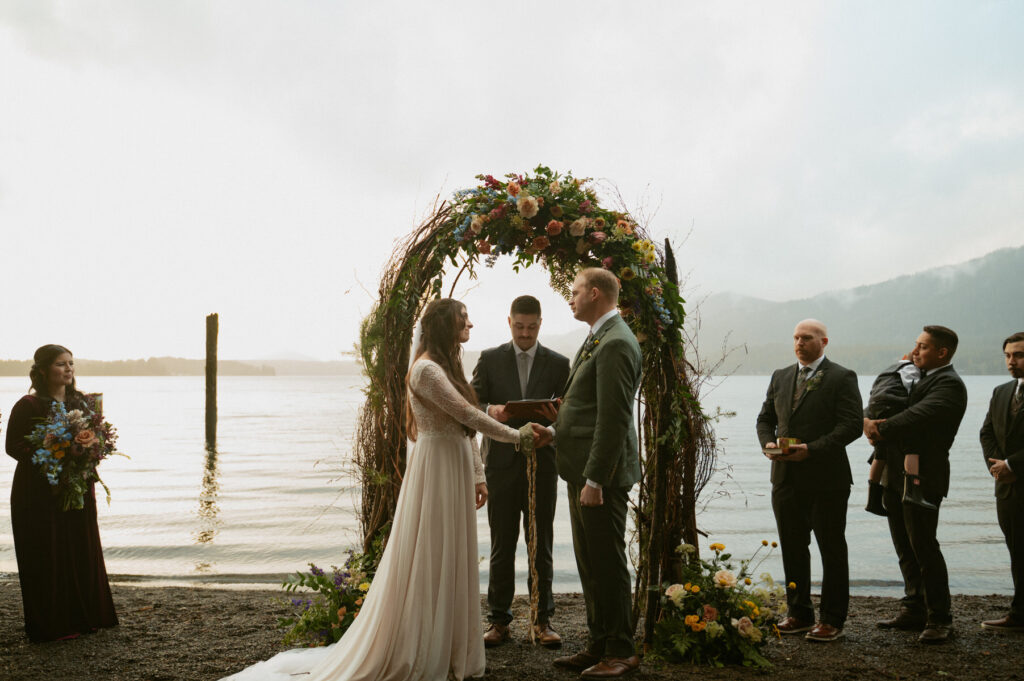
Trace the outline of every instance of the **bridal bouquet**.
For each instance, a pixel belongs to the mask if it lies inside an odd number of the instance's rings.
[[[36,449],[32,461],[40,470],[60,500],[63,511],[82,509],[90,482],[99,482],[105,490],[108,504],[110,503],[110,490],[98,475],[97,468],[100,462],[113,454],[125,456],[116,451],[117,434],[113,426],[104,420],[100,408],[100,395],[86,395],[86,408],[68,411],[63,403],[54,401],[49,416],[26,437]]]
[[[754,563],[761,550],[769,546],[769,541],[765,541],[749,559],[740,560],[738,571],[732,564],[723,544],[715,542],[709,546],[715,555],[709,560],[697,559],[695,546],[684,544],[677,549],[683,556],[683,583],[665,586],[663,593],[664,605],[662,618],[656,625],[652,653],[670,661],[720,666],[731,664],[769,668],[771,664],[760,651],[770,635],[776,634],[775,623],[787,610],[784,586],[775,583],[770,574],[763,573],[755,579],[752,574],[776,545],[773,541],[767,552]]]

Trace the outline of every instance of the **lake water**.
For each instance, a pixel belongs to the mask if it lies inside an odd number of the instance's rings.
[[[212,582],[225,584],[271,582],[311,561],[323,566],[343,561],[345,549],[360,542],[354,508],[359,496],[348,468],[357,413],[363,399],[361,377],[220,377],[218,454],[208,458],[203,444],[203,377],[79,377],[79,387],[104,394],[104,412],[120,433],[119,447],[132,459],[111,458],[100,469],[114,496],[110,507],[100,500],[99,521],[109,573],[120,576],[138,576],[157,583]],[[737,557],[751,554],[763,540],[777,538],[770,504],[769,463],[760,453],[753,427],[769,377],[735,376],[720,380],[702,398],[708,412],[718,407],[736,414],[717,423],[717,433],[724,451],[718,472],[702,496],[699,523],[711,541],[722,541]],[[993,387],[1008,379],[1000,376],[965,377],[971,399],[950,459],[953,471],[950,495],[941,508],[939,536],[948,563],[952,590],[958,593],[1012,593],[1008,555],[997,522],[991,479],[982,464],[978,435]],[[865,512],[868,445],[862,437],[849,448],[856,484],[851,495],[847,532],[854,594],[895,595],[901,589],[900,575],[884,519]],[[555,590],[579,591],[563,484],[555,525]],[[0,574],[17,572],[7,501],[16,462],[5,455],[0,462]],[[0,405],[5,417],[27,386],[26,378],[0,378]],[[477,514],[481,557],[488,554],[489,534],[484,511]],[[782,579],[781,560],[777,551],[761,567]],[[520,591],[525,593],[525,547],[520,546]],[[481,590],[486,591],[487,561],[481,561]],[[872,377],[861,378],[861,393],[866,397]],[[819,559],[814,552],[814,580],[820,579]]]

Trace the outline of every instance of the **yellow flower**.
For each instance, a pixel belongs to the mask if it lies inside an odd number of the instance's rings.
[[[778,546],[777,542],[773,541],[771,543],[771,547],[774,548],[778,547]]]
[[[751,585],[752,584],[752,580],[748,577],[744,579],[744,583],[747,585]]]
[[[694,584],[691,588],[692,593],[697,594],[695,593],[699,593],[701,589],[699,585]]]
[[[684,585],[684,590],[689,591],[691,590],[692,586],[692,584],[688,582],[685,584]]]
[[[796,583],[791,581],[787,585],[789,589],[795,589],[796,587]]]
[[[700,617],[697,615],[687,615],[684,619],[684,623],[691,628],[695,625],[700,621]]]
[[[370,584],[369,582],[364,582],[359,585],[359,589],[364,592],[368,591]]]
[[[636,275],[632,267],[627,266],[622,268],[619,273],[619,278],[626,281],[634,279]]]
[[[724,551],[725,545],[721,543],[715,543],[710,544],[709,548],[714,551],[719,552]]]
[[[769,544],[768,540],[762,540],[762,546],[768,546]]]

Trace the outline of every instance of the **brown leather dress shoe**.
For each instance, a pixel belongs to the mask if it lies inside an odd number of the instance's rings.
[[[580,677],[583,679],[595,679],[618,678],[636,671],[640,665],[640,659],[635,655],[625,658],[618,658],[610,657],[600,661],[596,664],[582,671]]]
[[[947,642],[953,635],[953,629],[952,624],[928,624],[921,633],[918,639],[919,643],[932,644],[939,644]]]
[[[785,618],[776,625],[780,633],[786,635],[797,634],[809,631],[814,627],[814,623],[805,621],[790,616]]]
[[[829,642],[837,640],[843,636],[843,629],[823,622],[819,622],[809,631],[805,634],[805,639],[813,641],[825,642]]]
[[[510,638],[509,626],[496,623],[491,623],[483,637],[485,647],[494,647],[502,644]]]
[[[1000,619],[984,621],[980,624],[982,628],[996,631],[1013,632],[1020,632],[1024,631],[1024,621],[1017,619],[1010,615],[1008,615]]]
[[[558,657],[553,661],[553,665],[560,668],[582,671],[600,662],[600,657],[593,655],[586,651],[581,652],[568,656]]]
[[[877,621],[876,626],[883,629],[894,629],[906,631],[922,631],[925,627],[926,621],[924,616],[919,616],[903,609],[895,618],[887,620]]]
[[[557,648],[561,646],[562,640],[559,634],[552,629],[548,623],[542,623],[534,626],[534,639],[542,646],[550,648]]]

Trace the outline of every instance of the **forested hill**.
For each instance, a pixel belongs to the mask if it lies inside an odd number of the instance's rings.
[[[1002,340],[1015,331],[1024,331],[1024,246],[997,250],[985,256],[956,265],[933,269],[866,286],[825,293],[807,299],[775,302],[727,293],[712,295],[700,304],[699,347],[704,358],[714,357],[728,335],[727,346],[742,346],[730,354],[725,368],[741,374],[762,374],[794,361],[790,340],[795,323],[804,318],[817,318],[828,324],[830,340],[828,357],[861,373],[874,374],[910,349],[923,324],[941,324],[956,330],[961,342],[953,363],[961,374],[1005,374],[1001,351]]]

